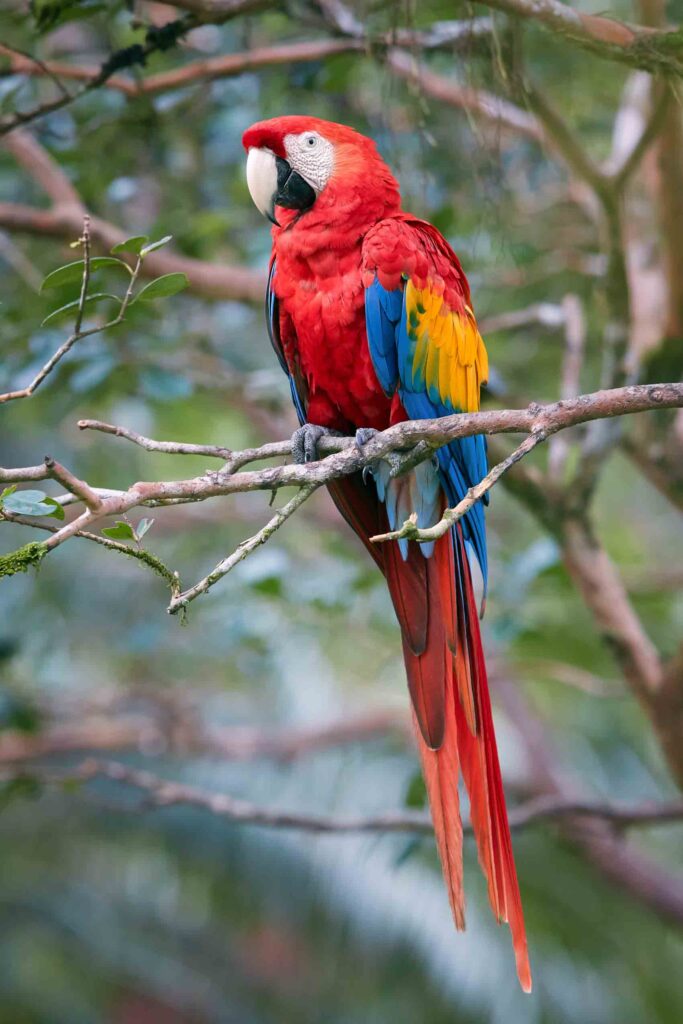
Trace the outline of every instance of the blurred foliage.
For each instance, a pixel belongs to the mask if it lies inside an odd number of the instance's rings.
[[[682,935],[603,880],[550,826],[523,833],[515,842],[537,987],[530,1000],[517,991],[508,935],[491,920],[473,849],[467,846],[468,934],[455,937],[432,843],[397,837],[312,837],[236,827],[186,809],[142,814],[133,797],[108,783],[86,793],[39,792],[27,771],[1,793],[0,1024],[199,1022],[354,1024],[476,1022],[673,1024],[683,1019]],[[149,98],[98,90],[35,124],[34,131],[78,189],[89,209],[135,235],[172,236],[179,251],[196,258],[266,267],[270,235],[247,197],[240,136],[251,121],[297,111],[348,122],[374,137],[400,178],[407,207],[431,219],[459,250],[481,317],[576,293],[586,304],[590,338],[601,313],[595,278],[576,271],[578,258],[600,255],[594,225],[567,201],[563,172],[528,139],[492,141],[476,122],[395,79],[372,57],[342,55],[322,62],[274,67]],[[398,633],[383,583],[321,494],[263,548],[190,610],[188,629],[166,615],[165,584],[133,560],[77,540],[53,553],[36,571],[4,581],[0,595],[0,730],[37,730],[56,709],[153,696],[191,694],[207,723],[289,726],[317,723],[365,707],[407,705]],[[123,441],[78,431],[75,421],[86,416],[125,424],[149,435],[236,447],[285,435],[294,425],[285,380],[274,363],[260,309],[232,301],[207,302],[185,292],[159,304],[136,303],[115,331],[82,340],[34,398],[2,409],[1,464],[34,465],[48,450],[94,484],[113,486],[204,470],[204,460],[144,453]],[[488,514],[492,581],[485,630],[488,649],[516,680],[544,725],[563,770],[590,794],[630,800],[668,796],[671,787],[652,735],[560,562],[556,546],[500,486]],[[413,751],[394,737],[280,763],[233,763],[145,750],[133,759],[178,778],[286,808],[363,812],[422,803]],[[664,652],[671,652],[683,622],[681,598],[662,585],[681,534],[673,512],[620,455],[605,468],[596,503],[598,531],[628,580],[646,628]],[[36,282],[69,258],[68,247],[47,238],[3,236],[1,388],[25,384],[64,338],[63,327],[39,323],[74,291],[36,295]],[[3,35],[12,45],[46,58],[94,63],[141,39],[125,3],[36,2],[31,20],[16,3],[3,12]],[[567,48],[530,27],[524,41],[527,64],[597,158],[605,156],[626,71]],[[201,576],[268,515],[266,497],[256,494],[156,511],[144,545],[188,582]],[[561,333],[534,327],[487,338],[496,381],[520,401],[555,399],[562,357]],[[310,36],[313,30],[280,10],[197,30],[182,49],[154,56],[154,72],[206,55]],[[434,54],[430,64],[469,83],[503,90],[514,41],[506,21],[497,18],[495,38],[466,55]],[[36,185],[0,150],[0,201],[46,204]],[[514,730],[497,709],[504,775],[513,793],[528,769]],[[633,837],[666,865],[680,866],[680,833],[670,826]],[[45,94],[45,81],[0,77],[0,104],[27,108]],[[556,681],[556,663],[610,685],[603,698]],[[377,30],[405,21],[403,5],[356,5]],[[453,16],[452,3],[408,5],[418,26]],[[599,385],[599,348],[591,339],[581,379],[586,391]],[[37,539],[29,528],[2,525],[2,553]],[[102,266],[96,286],[120,288],[117,268]]]

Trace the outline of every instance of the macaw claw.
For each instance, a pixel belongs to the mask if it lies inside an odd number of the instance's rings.
[[[360,428],[356,429],[355,440],[356,446],[361,450],[364,445],[378,434],[378,430],[370,427]],[[366,465],[362,471],[363,484],[368,484],[369,480],[374,478],[374,468],[370,465]]]
[[[365,428],[359,428],[356,430],[355,439],[356,444],[360,449],[369,441],[376,436],[379,432],[376,428],[367,427]]]
[[[318,453],[317,448],[320,438],[326,435],[341,436],[338,431],[313,424],[306,423],[294,432],[291,439],[292,451],[292,456],[296,464],[304,464],[318,461]]]

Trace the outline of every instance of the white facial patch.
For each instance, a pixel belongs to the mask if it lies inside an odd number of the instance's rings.
[[[321,192],[327,183],[332,173],[334,165],[334,149],[333,144],[315,131],[308,131],[297,135],[293,134],[285,135],[284,142],[286,157],[290,165],[317,193]]]

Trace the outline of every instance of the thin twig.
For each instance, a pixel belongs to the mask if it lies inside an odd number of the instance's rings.
[[[433,827],[428,813],[400,811],[371,816],[334,816],[282,811],[263,807],[227,794],[207,791],[195,786],[167,780],[155,774],[130,767],[120,762],[89,759],[74,768],[63,771],[36,766],[25,769],[19,777],[34,778],[43,784],[58,787],[77,782],[87,783],[98,778],[106,778],[142,791],[145,795],[143,808],[165,808],[175,806],[190,806],[239,823],[319,833],[400,832],[432,833]],[[511,828],[520,829],[551,820],[589,818],[598,819],[620,828],[678,823],[683,819],[683,799],[660,802],[651,801],[629,806],[605,801],[593,802],[553,796],[535,798],[513,809],[509,814]],[[10,781],[18,777],[18,772],[4,770],[0,770],[0,781]],[[472,825],[465,825],[463,831],[472,833]]]
[[[377,543],[403,539],[407,539],[419,542],[427,542],[436,540],[445,534],[453,526],[491,489],[501,476],[547,438],[547,432],[540,430],[531,434],[508,456],[502,461],[494,466],[478,484],[469,488],[463,499],[453,508],[447,508],[438,522],[430,527],[418,528],[415,512],[410,516],[399,529],[371,537],[372,541]]]
[[[127,51],[120,51],[111,55],[75,92],[71,93],[60,85],[60,95],[55,99],[46,101],[26,111],[17,110],[0,118],[0,136],[5,135],[20,127],[61,109],[104,85],[115,73],[120,66],[119,57]],[[157,39],[148,35],[147,41],[136,48],[135,63],[143,64],[150,55],[165,47]],[[184,17],[178,33],[179,39],[198,24],[197,18],[190,14]]]
[[[187,608],[190,603],[202,594],[207,592],[212,586],[230,572],[236,565],[247,557],[257,548],[268,541],[273,534],[284,524],[310,496],[317,488],[317,484],[301,487],[294,497],[289,501],[255,534],[246,540],[241,542],[232,554],[218,563],[213,570],[189,589],[181,593],[174,595],[167,608],[168,614],[174,614]]]
[[[128,267],[130,278],[128,286],[116,317],[104,323],[85,330],[81,328],[87,298],[90,275],[90,218],[86,215],[84,219],[83,233],[79,241],[83,245],[84,257],[84,265],[79,303],[73,332],[48,360],[29,384],[23,388],[0,394],[0,404],[31,397],[38,388],[75,344],[83,339],[113,328],[122,323],[133,295],[133,290],[139,276],[142,265],[142,257],[138,257],[134,269]]]
[[[80,530],[73,535],[77,539],[85,539],[120,554],[133,558],[150,569],[164,580],[174,596],[181,588],[179,574],[167,568],[159,558],[143,548],[134,547],[85,530]],[[59,532],[59,526],[38,521],[33,517],[12,513],[3,508],[0,512],[0,521],[22,526],[53,534]]]
[[[77,426],[82,430],[93,430],[124,438],[150,452],[157,452],[169,454],[214,457],[225,461],[231,459],[234,453],[229,449],[217,446],[168,441],[156,441],[141,434],[129,428],[109,424],[101,421],[84,419],[78,421]]]
[[[90,225],[90,216],[84,213],[83,222],[83,230],[78,242],[82,247],[83,253],[83,269],[81,286],[74,329],[74,335],[80,335],[90,279],[91,265],[91,248]]]

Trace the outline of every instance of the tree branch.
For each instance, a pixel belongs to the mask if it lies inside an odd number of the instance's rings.
[[[518,18],[535,22],[547,30],[598,56],[650,72],[683,75],[683,37],[679,30],[660,31],[641,25],[628,24],[608,17],[584,13],[557,0],[482,0],[485,6],[514,16]]]
[[[375,50],[398,45],[428,50],[447,48],[451,50],[465,48],[472,40],[492,34],[491,18],[480,18],[469,21],[439,22],[426,31],[398,29],[388,33],[378,34],[347,35],[340,38],[307,40],[254,48],[246,51],[193,61],[177,68],[137,79],[116,74],[103,83],[106,88],[115,89],[130,97],[153,95],[173,89],[187,87],[202,81],[231,77],[266,67],[322,60],[336,55],[355,52],[366,55]],[[97,74],[98,68],[54,62],[41,62],[0,43],[0,53],[8,56],[10,69],[16,74],[57,77],[61,79],[87,82]]]
[[[84,206],[69,180],[43,147],[24,131],[16,130],[2,142],[22,167],[47,194],[54,204],[50,210],[38,209],[27,205],[0,202],[0,227],[12,231],[59,238],[70,241],[82,231]],[[266,274],[240,265],[224,263],[218,264],[186,257],[167,250],[150,253],[144,261],[140,276],[151,278],[174,272],[186,273],[191,290],[207,298],[242,300],[257,303],[262,301],[266,283]],[[90,236],[93,243],[108,252],[130,234],[98,217],[90,216]]]
[[[511,490],[543,524],[559,543],[567,569],[593,618],[600,633],[622,670],[626,681],[652,724],[674,779],[683,789],[683,750],[680,739],[683,722],[683,672],[676,658],[664,663],[646,632],[630,600],[625,586],[616,568],[594,533],[584,511],[573,509],[572,490],[554,492],[546,485],[524,480],[515,482]]]
[[[219,562],[211,572],[186,591],[173,595],[167,609],[168,613],[172,615],[180,611],[185,611],[188,605],[199,596],[205,593],[255,550],[268,541],[273,534],[295,513],[317,488],[317,485],[302,486],[296,494],[255,534],[246,540],[241,542],[233,553]]]
[[[637,385],[583,395],[573,400],[561,401],[544,406],[532,403],[527,409],[511,409],[459,414],[434,419],[401,422],[376,435],[360,448],[352,438],[328,437],[321,439],[320,449],[330,456],[313,464],[270,467],[260,471],[234,472],[246,463],[291,454],[291,442],[285,441],[234,453],[223,469],[186,480],[158,482],[141,482],[103,502],[104,514],[118,514],[151,499],[190,498],[194,500],[225,494],[257,490],[271,490],[286,486],[319,485],[359,471],[391,453],[411,449],[420,442],[426,442],[422,458],[427,458],[432,451],[455,439],[479,434],[520,433],[551,433],[597,419],[615,417],[653,410],[683,407],[683,383],[664,383],[648,385]],[[46,479],[43,467],[28,467],[21,470],[0,470],[0,482]],[[107,432],[116,434],[120,428],[112,427]],[[81,421],[85,427],[90,421]]]
[[[152,253],[145,259],[142,276],[151,279],[168,273],[181,272],[187,275],[190,289],[196,294],[211,299],[228,299],[257,303],[262,301],[266,285],[265,273],[234,264],[207,262],[166,251]],[[76,208],[37,209],[26,205],[0,202],[0,226],[13,231],[70,240],[80,231],[82,213]],[[125,240],[129,234],[112,224],[97,217],[91,217],[91,235],[94,243],[107,252],[115,245]]]
[[[5,730],[0,735],[0,765],[18,764],[36,759],[86,751],[102,753],[129,750],[141,753],[148,752],[209,755],[228,761],[248,761],[261,758],[288,761],[337,746],[369,741],[391,734],[410,734],[408,715],[385,709],[372,710],[310,726],[267,729],[231,725],[227,726],[205,725],[192,708],[169,703],[169,694],[153,696],[145,689],[149,713],[142,714],[140,708],[141,695],[136,690],[131,694],[134,711],[114,715],[109,705],[94,714],[80,703],[73,713],[66,717],[61,707],[58,719],[45,725],[34,735]]]
[[[17,162],[46,194],[55,205],[72,206],[79,209],[81,218],[85,209],[78,193],[68,177],[46,149],[27,131],[17,130],[2,140],[2,144],[7,151],[11,153]]]
[[[167,441],[155,441],[131,429],[120,426],[115,426],[98,420],[79,420],[77,426],[82,430],[92,430],[127,439],[145,450],[169,454],[214,457],[226,461],[234,458],[234,452],[229,449],[219,446]]]
[[[144,792],[143,809],[187,806],[201,809],[236,822],[275,828],[294,829],[313,833],[412,832],[431,834],[434,828],[427,813],[403,811],[364,817],[345,817],[282,811],[262,807],[224,793],[210,792],[191,785],[170,781],[150,772],[130,767],[120,762],[87,759],[73,769],[59,770],[35,766],[26,769],[22,774],[45,785],[61,787],[77,782],[86,783],[102,777]],[[509,816],[511,828],[519,830],[542,822],[567,818],[584,818],[599,819],[621,828],[669,824],[683,820],[683,799],[660,803],[648,802],[632,806],[614,804],[608,801],[593,802],[553,797],[541,797],[512,809]],[[16,773],[0,768],[0,781],[10,781],[17,777]],[[472,834],[472,825],[466,824],[462,831]]]
[[[585,523],[577,519],[566,521],[564,529],[564,557],[569,572],[583,596],[585,602],[594,615],[598,627],[614,652],[632,689],[645,705],[649,707],[652,694],[656,692],[661,682],[662,668],[658,653],[645,632],[630,603],[624,586],[611,560]]]
[[[317,487],[371,466],[382,458],[391,460],[393,473],[402,473],[430,456],[434,450],[456,438],[485,433],[527,432],[529,436],[514,452],[493,468],[484,480],[469,492],[461,505],[432,530],[442,533],[509,469],[542,440],[560,430],[601,417],[610,417],[657,409],[683,407],[683,383],[626,387],[592,394],[546,406],[533,405],[525,410],[505,410],[455,415],[432,420],[402,422],[375,436],[360,448],[352,438],[324,437],[320,443],[324,459],[304,465],[278,465],[259,470],[243,470],[248,463],[291,454],[291,442],[280,442],[238,452],[231,452],[221,469],[208,471],[198,477],[180,480],[135,483],[126,490],[111,492],[71,478],[69,472],[61,466],[59,478],[74,500],[86,504],[85,510],[53,533],[43,544],[45,553],[74,537],[89,532],[93,524],[108,516],[120,516],[143,504],[200,501],[210,497],[256,490],[273,491],[290,485],[302,489],[269,523],[219,564],[214,571],[179,597],[177,579],[169,611],[173,613],[206,590],[269,537]],[[157,442],[127,430],[94,421],[81,421],[81,425],[123,437],[150,450],[160,450],[175,454],[187,454],[189,446],[174,442]],[[7,483],[45,479],[54,474],[47,466],[0,470],[0,482]],[[548,520],[555,533],[559,531],[554,512],[549,506]],[[411,523],[411,536],[423,536]],[[547,500],[542,483],[539,493]],[[215,456],[217,451],[210,448],[206,453]],[[220,458],[229,451],[221,448]],[[73,502],[59,498],[63,505]]]
[[[171,41],[168,35],[157,33],[151,28],[147,31],[144,41],[114,52],[99,66],[93,76],[83,81],[79,89],[71,93],[58,81],[59,95],[55,98],[44,102],[26,111],[17,110],[0,118],[0,135],[6,135],[21,126],[32,122],[50,113],[54,113],[103,85],[123,66],[144,64],[147,58],[157,52],[168,49],[170,42],[177,42],[199,23],[191,13],[173,22],[174,34]]]
[[[673,921],[679,928],[683,923],[683,879],[665,869],[653,858],[634,848],[615,833],[609,822],[598,818],[579,820],[560,820],[561,833],[581,850],[586,858],[598,868],[603,876],[666,920]],[[560,767],[561,760],[549,742],[552,732],[545,721],[539,719],[524,696],[523,688],[508,678],[499,681],[497,691],[506,712],[516,727],[526,749],[526,754],[533,777],[549,797],[572,801],[582,801],[582,795],[576,791],[574,778],[564,775]]]
[[[484,90],[460,84],[452,78],[430,70],[425,64],[417,61],[410,52],[391,48],[386,55],[386,64],[397,76],[415,84],[426,94],[442,102],[478,115],[501,128],[509,129],[539,143],[543,137],[542,127],[534,116],[501,97]]]

